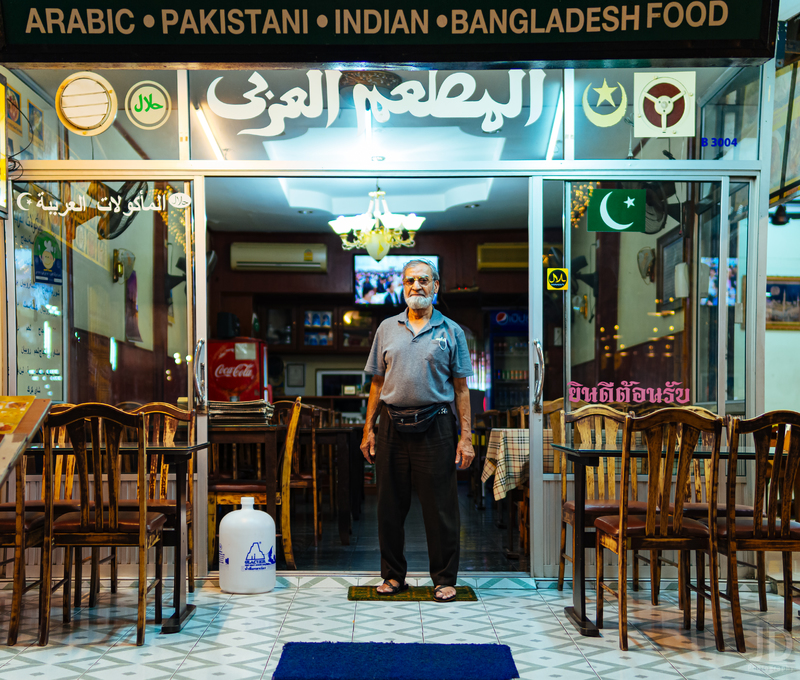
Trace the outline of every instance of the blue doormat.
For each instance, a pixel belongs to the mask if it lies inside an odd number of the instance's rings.
[[[311,643],[290,642],[285,644],[272,680],[509,680],[520,677],[508,646],[495,644],[354,643],[332,642]]]

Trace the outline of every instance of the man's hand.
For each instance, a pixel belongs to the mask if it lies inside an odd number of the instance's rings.
[[[456,457],[455,461],[459,469],[467,469],[471,464],[475,456],[472,443],[471,439],[459,439],[457,447]]]
[[[365,459],[369,463],[374,463],[375,449],[375,433],[373,428],[369,425],[365,427],[364,433],[360,447]]]

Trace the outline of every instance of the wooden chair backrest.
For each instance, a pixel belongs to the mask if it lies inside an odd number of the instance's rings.
[[[523,429],[527,428],[527,423],[529,416],[529,406],[524,405],[511,408],[506,413],[507,421],[506,425],[508,428]]]
[[[144,415],[127,413],[109,405],[96,403],[85,403],[47,416],[44,428],[45,456],[43,479],[44,497],[52,497],[53,472],[52,449],[54,428],[66,428],[75,458],[75,464],[78,474],[81,509],[81,529],[87,531],[117,531],[119,513],[120,465],[120,446],[124,429],[129,428],[136,432],[138,481],[137,490],[141,517],[140,534],[143,536],[146,504],[145,484],[146,442],[144,427]],[[108,525],[103,522],[104,504],[108,510]],[[90,504],[94,501],[94,517],[90,517]]]
[[[289,498],[290,491],[291,477],[293,469],[293,460],[296,454],[298,438],[298,430],[302,406],[301,401],[301,397],[297,397],[291,410],[287,425],[287,430],[284,449],[282,455],[282,460],[280,463],[280,482],[281,502],[285,499]]]
[[[563,416],[565,424],[573,423],[574,438],[579,449],[610,450],[619,451],[618,434],[624,426],[626,414],[605,405],[587,405]],[[616,488],[617,460],[615,456],[600,457],[600,465],[596,468],[586,467],[586,490],[587,500],[613,500],[617,498]],[[635,475],[635,460],[633,473]],[[634,500],[636,495],[634,486]]]
[[[543,402],[544,427],[552,430],[552,442],[555,444],[566,444],[565,431],[563,419],[564,399],[559,397],[559,399]],[[559,473],[566,474],[566,454],[559,451],[554,451],[554,473]],[[580,401],[570,402],[571,409],[575,410],[586,405],[586,402]],[[562,484],[565,494],[566,490],[566,476],[562,480]]]
[[[53,463],[54,467],[53,478],[54,482],[53,491],[55,500],[72,500],[73,496],[75,464],[75,456],[71,454],[57,454]],[[51,435],[52,439],[51,444],[58,448],[67,447],[69,442],[66,427],[52,429]],[[50,414],[62,412],[74,406],[68,402],[51,406]],[[41,500],[46,500],[44,494]]]
[[[132,413],[145,415],[145,433],[147,444],[155,446],[173,446],[179,423],[184,422],[188,423],[188,442],[192,442],[194,438],[194,413],[180,409],[168,403],[160,402],[152,402],[134,409]],[[168,479],[168,464],[164,463],[163,455],[154,455],[150,457],[148,491],[148,499],[153,500],[167,499]],[[187,473],[189,490],[187,494],[187,502],[191,503],[193,499],[193,456],[188,467],[191,472]]]
[[[683,525],[683,508],[689,483],[695,450],[702,434],[706,433],[711,449],[711,495],[709,499],[709,520],[716,526],[716,503],[720,447],[724,420],[720,417],[684,408],[678,407],[661,409],[641,417],[628,415],[624,424],[622,458],[621,518],[624,526],[627,521],[627,502],[630,494],[631,476],[629,469],[636,459],[631,456],[635,433],[641,432],[647,451],[647,509],[644,535],[649,538],[667,538],[670,516],[675,530],[679,534]],[[670,513],[657,511],[670,505],[674,510]]]
[[[734,524],[732,515],[735,502],[735,472],[741,435],[752,434],[755,447],[755,488],[753,505],[754,511],[754,538],[781,539],[788,541],[794,489],[797,483],[800,466],[800,413],[787,410],[775,410],[751,419],[730,418],[729,469],[733,472],[728,474],[727,494],[729,527]]]

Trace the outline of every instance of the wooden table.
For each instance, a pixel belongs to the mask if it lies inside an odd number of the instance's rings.
[[[361,427],[342,427],[321,427],[314,430],[317,445],[333,444],[336,448],[337,498],[337,521],[340,540],[343,545],[350,545],[351,519],[359,520],[363,496],[364,460],[360,447],[362,432]],[[310,444],[311,427],[299,428],[300,443]]]
[[[36,398],[27,411],[13,433],[0,436],[0,486],[4,483],[12,471],[22,459],[22,455],[30,441],[40,428],[50,408],[51,400]]]
[[[333,444],[336,448],[337,488],[337,520],[340,539],[343,545],[350,545],[351,518],[359,519],[363,487],[363,459],[359,447],[361,432],[359,428],[345,427],[315,427],[316,444]],[[267,501],[267,513],[276,518],[277,469],[279,438],[285,437],[286,427],[271,425],[215,425],[209,420],[208,437],[210,444],[258,444],[263,446],[263,479]],[[311,427],[298,428],[300,443],[310,443]]]
[[[600,629],[586,616],[585,549],[594,546],[595,536],[594,532],[588,533],[584,530],[579,530],[585,522],[586,480],[585,468],[599,466],[601,457],[621,458],[623,450],[593,449],[579,449],[572,446],[553,444],[553,448],[565,452],[568,460],[574,463],[574,487],[575,509],[573,567],[573,607],[565,607],[565,615],[582,636],[600,637]],[[740,447],[738,451],[738,460],[755,460],[755,450]],[[699,459],[710,458],[712,452],[699,449],[694,452],[694,457]],[[648,454],[646,449],[636,449],[631,451],[631,456],[637,458],[646,458]],[[728,459],[728,451],[724,448],[720,453],[720,460]]]

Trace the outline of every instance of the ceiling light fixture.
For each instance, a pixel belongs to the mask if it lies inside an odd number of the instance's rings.
[[[215,156],[217,160],[222,161],[226,160],[218,143],[211,129],[202,109],[198,106],[195,111],[205,134]]]
[[[376,191],[369,192],[370,202],[367,211],[362,214],[348,217],[340,216],[335,220],[329,221],[331,228],[341,237],[343,249],[363,248],[377,261],[381,260],[392,247],[413,247],[415,234],[426,218],[420,217],[413,213],[406,215],[391,213],[388,208],[385,197],[385,192],[376,187]]]
[[[464,206],[466,209],[470,209],[477,208],[481,205],[476,203],[470,203],[472,204],[467,204]]]

